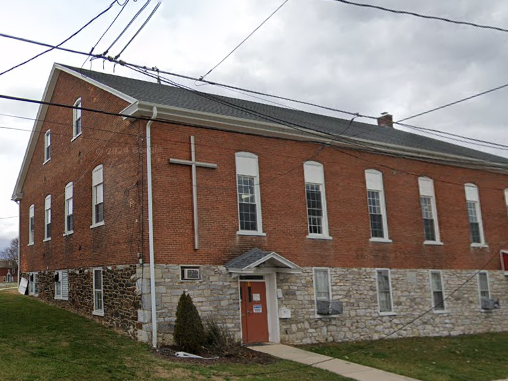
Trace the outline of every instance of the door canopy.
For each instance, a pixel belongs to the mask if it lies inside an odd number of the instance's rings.
[[[292,262],[275,252],[261,250],[257,248],[253,248],[247,252],[237,257],[225,264],[228,271],[234,275],[263,274],[274,273],[278,272],[283,273],[298,273],[303,272],[301,268]]]

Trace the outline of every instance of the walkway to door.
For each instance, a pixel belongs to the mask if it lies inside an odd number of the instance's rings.
[[[267,344],[265,345],[251,346],[250,349],[272,355],[276,357],[297,362],[319,368],[359,381],[420,381],[415,379],[391,373],[381,370],[357,364],[310,352],[286,345],[278,344]]]

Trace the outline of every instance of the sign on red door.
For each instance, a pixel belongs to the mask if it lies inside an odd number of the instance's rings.
[[[269,342],[266,295],[266,289],[265,282],[250,282],[246,281],[240,283],[241,310],[242,322],[242,334],[244,343],[250,343]]]

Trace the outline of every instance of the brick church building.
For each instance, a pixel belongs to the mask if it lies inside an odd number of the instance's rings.
[[[381,117],[377,126],[200,92],[54,64],[38,114],[13,196],[20,206],[21,276],[28,280],[28,294],[122,330],[137,339],[158,344],[171,342],[178,297],[187,289],[203,318],[213,317],[245,342],[305,343],[415,336],[449,335],[508,330],[508,281],[499,258],[501,250],[508,246],[508,159],[395,129],[388,114]]]

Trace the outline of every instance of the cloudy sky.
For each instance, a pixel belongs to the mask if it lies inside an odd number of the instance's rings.
[[[508,34],[356,7],[329,0],[289,0],[287,4],[230,57],[209,75],[206,79],[375,116],[385,111],[392,113],[397,120],[488,89],[508,83]],[[160,9],[120,58],[127,61],[193,76],[202,76],[227,54],[284,1],[271,0],[163,0]],[[57,45],[109,6],[110,0],[69,1],[41,0],[1,1],[0,32]],[[10,199],[25,151],[38,106],[0,99],[0,250],[19,233],[17,217],[19,208]],[[410,121],[416,125],[500,143],[508,144],[505,123],[508,119],[507,88]],[[470,0],[410,2],[402,0],[367,0],[371,4],[443,17],[508,28],[508,4],[501,2],[482,2]],[[0,77],[0,94],[41,99],[53,62],[59,62],[80,67],[85,60],[82,56],[53,51]],[[89,52],[121,9],[116,3],[112,9],[63,46]],[[45,49],[0,37],[0,73]],[[131,0],[115,24],[96,48],[95,53],[103,53],[145,2]],[[153,0],[147,9],[111,50],[109,54],[116,55],[133,35],[157,1]],[[83,65],[94,70],[112,72],[114,65],[97,60]],[[117,66],[114,71],[120,75],[135,76],[133,72]],[[491,153],[507,156],[508,151],[490,150]],[[211,86],[201,86],[200,90],[216,92]],[[238,93],[220,92],[235,97]]]

